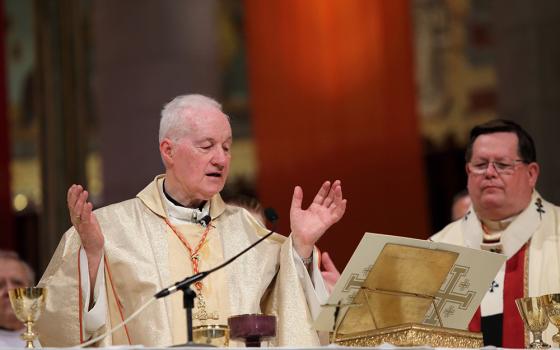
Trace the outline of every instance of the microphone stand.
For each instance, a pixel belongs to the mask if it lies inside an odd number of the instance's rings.
[[[192,313],[194,307],[194,300],[196,297],[196,293],[188,286],[178,288],[183,292],[183,306],[186,312],[187,330],[187,343],[179,345],[180,346],[196,347],[200,346],[204,346],[213,347],[212,345],[208,345],[195,343],[193,341]]]
[[[187,342],[184,344],[173,345],[172,347],[216,347],[210,344],[206,344],[194,343],[193,338],[192,311],[194,307],[194,301],[197,296],[196,292],[192,290],[191,285],[196,282],[201,280],[216,269],[216,268],[210,270],[198,273],[183,280],[177,283],[173,286],[162,290],[155,295],[156,298],[162,298],[179,290],[183,292],[183,308],[185,309],[186,315]]]
[[[270,236],[274,233],[275,225],[278,218],[275,211],[271,208],[267,208],[265,211],[265,215],[268,220],[272,222],[274,228],[268,232],[268,233],[252,244],[225,262],[213,268],[188,277],[178,282],[171,286],[160,291],[153,296],[158,299],[162,298],[179,290],[183,291],[183,307],[185,308],[187,325],[187,343],[183,344],[175,345],[171,347],[215,347],[215,345],[195,343],[193,340],[192,312],[194,306],[194,300],[197,296],[195,292],[190,288],[191,284],[195,283],[203,279],[208,275],[228,265],[249,250]]]

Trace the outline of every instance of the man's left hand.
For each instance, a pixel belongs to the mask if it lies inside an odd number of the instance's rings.
[[[340,273],[336,267],[334,263],[327,252],[323,252],[321,255],[321,268],[322,266],[321,273],[322,277],[328,292],[331,294],[333,289],[340,277]]]
[[[294,247],[300,257],[305,258],[311,256],[315,244],[328,228],[341,219],[345,211],[347,200],[342,198],[341,182],[337,180],[331,185],[331,181],[326,181],[321,187],[310,206],[306,210],[302,210],[303,191],[300,186],[296,186],[294,190],[290,212],[290,218],[292,235]]]

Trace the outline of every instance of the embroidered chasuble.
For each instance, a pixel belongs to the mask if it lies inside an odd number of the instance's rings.
[[[105,284],[101,291],[105,296],[108,310],[105,325],[92,333],[85,331],[82,311],[85,304],[80,278],[80,239],[74,228],[70,228],[64,235],[39,285],[49,290],[45,311],[37,325],[42,345],[50,347],[74,346],[104,332],[122,321],[148,301],[156,292],[193,273],[193,263],[180,235],[193,247],[198,245],[205,228],[195,223],[168,224],[160,189],[164,176],[159,176],[133,199],[101,208],[95,211],[105,237],[103,273]],[[319,346],[318,334],[311,326],[312,320],[305,294],[295,266],[291,239],[275,234],[226,267],[203,280],[200,292],[193,285],[193,290],[202,293],[207,313],[218,318],[209,320],[194,319],[192,324],[227,324],[228,316],[251,313],[273,314],[277,316],[277,336],[270,346]],[[244,209],[226,205],[218,194],[210,200],[209,207],[212,220],[204,243],[199,250],[198,269],[203,271],[216,266],[245,248],[269,232]],[[186,323],[181,291],[153,303],[123,329],[104,339],[97,345],[140,344],[150,347],[158,347],[186,342]],[[196,298],[193,316],[200,312]],[[172,225],[180,236],[173,232]],[[231,341],[230,346],[239,345]]]
[[[494,280],[469,326],[470,331],[482,331],[485,345],[493,345],[506,348],[527,348],[529,343],[529,335],[517,310],[515,299],[523,297],[531,297],[560,292],[560,208],[543,200],[535,190],[528,207],[520,214],[500,227],[497,234],[488,232],[488,227],[482,224],[472,207],[463,218],[450,224],[431,238],[435,241],[460,245],[472,248],[495,251],[506,255],[508,259]],[[544,341],[552,345],[552,337],[556,332],[554,325],[550,325],[543,334]],[[493,241],[487,244],[482,238],[490,237]]]

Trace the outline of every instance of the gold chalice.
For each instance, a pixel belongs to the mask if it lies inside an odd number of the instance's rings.
[[[533,342],[529,344],[529,348],[550,348],[550,345],[546,343],[542,340],[542,332],[547,328],[549,321],[542,298],[538,297],[529,297],[527,298],[520,298],[515,300],[518,309],[523,321],[532,334],[533,336]]]
[[[9,296],[11,304],[17,318],[26,325],[26,331],[21,334],[21,338],[26,342],[26,348],[34,348],[33,341],[37,338],[37,334],[33,330],[33,325],[39,318],[44,308],[46,296],[47,292],[45,288],[40,288],[33,287],[29,288],[17,288],[9,291]]]
[[[550,294],[542,296],[541,298],[543,301],[549,319],[552,324],[558,329],[558,333],[553,336],[552,339],[556,344],[560,344],[560,292],[555,294]]]

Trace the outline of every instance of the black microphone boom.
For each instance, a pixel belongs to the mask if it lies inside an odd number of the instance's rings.
[[[211,269],[197,273],[182,280],[169,287],[163,289],[154,295],[155,298],[161,298],[180,290],[182,290],[203,279],[210,274],[228,265],[249,250],[273,234],[274,232],[276,221],[278,217],[274,209],[268,207],[265,211],[265,217],[273,223],[273,228],[264,236],[225,262]],[[210,222],[210,216],[206,215],[201,221],[206,221],[205,218],[208,217],[208,222]]]
[[[173,293],[201,280],[207,276],[211,271],[204,271],[188,277],[181,281],[177,282],[172,286],[164,289],[160,291],[153,296],[156,298],[161,298]]]

